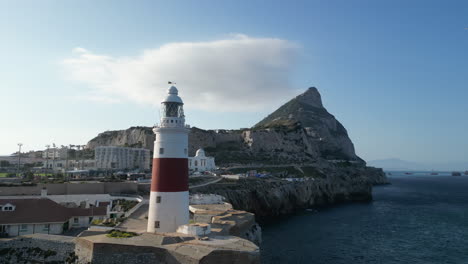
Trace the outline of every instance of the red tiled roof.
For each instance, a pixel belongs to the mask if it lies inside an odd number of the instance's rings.
[[[10,224],[33,223],[43,223],[66,222],[72,217],[77,216],[89,216],[93,215],[106,216],[106,207],[85,208],[87,209],[79,208],[67,208],[49,199],[39,198],[41,199],[0,199],[0,204],[5,204],[10,203],[16,207],[14,211],[0,211],[0,224]]]

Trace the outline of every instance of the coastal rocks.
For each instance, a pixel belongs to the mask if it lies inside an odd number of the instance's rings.
[[[54,235],[42,234],[37,233],[37,234],[28,235],[7,239],[0,239],[0,263],[29,263],[72,263],[76,258],[74,250],[75,246],[75,238],[71,237]]]
[[[233,210],[231,204],[227,203],[221,204],[210,204],[190,205],[190,210],[192,213],[194,222],[199,223],[211,224],[211,233],[220,236],[237,236],[249,240],[257,245],[261,245],[261,227],[256,223],[254,214],[245,211]]]
[[[366,202],[372,200],[372,185],[376,183],[385,183],[386,178],[383,173],[375,169],[363,168],[325,169],[324,172],[327,178],[316,178],[308,177],[301,181],[288,181],[280,179],[263,179],[247,178],[239,180],[235,182],[231,181],[222,182],[199,188],[195,192],[206,193],[213,193],[221,195],[225,197],[227,202],[231,203],[235,209],[248,211],[254,213],[260,220],[269,217],[292,213],[304,209],[325,206],[345,202]]]

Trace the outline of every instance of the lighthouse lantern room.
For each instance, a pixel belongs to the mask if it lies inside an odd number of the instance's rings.
[[[152,176],[147,229],[148,232],[175,232],[180,225],[188,224],[189,220],[188,166],[188,134],[189,130],[186,126],[182,100],[178,95],[178,91],[175,86],[171,86],[168,90],[167,95],[161,104],[161,113],[160,124],[155,126],[153,130],[156,136],[154,148]]]

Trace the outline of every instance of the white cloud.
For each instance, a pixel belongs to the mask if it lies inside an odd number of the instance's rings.
[[[187,106],[207,110],[238,111],[251,111],[284,101],[285,95],[289,96],[291,89],[289,79],[290,73],[294,66],[299,47],[295,44],[286,40],[271,38],[254,38],[243,35],[233,35],[228,38],[209,42],[192,42],[170,43],[154,49],[144,50],[139,56],[131,57],[116,57],[97,54],[80,47],[73,49],[73,56],[62,61],[66,71],[73,80],[84,82],[89,85],[91,89],[90,94],[85,97],[95,101],[106,102],[132,101],[144,104],[158,104],[165,94],[168,87],[167,81],[176,81],[179,93]]]

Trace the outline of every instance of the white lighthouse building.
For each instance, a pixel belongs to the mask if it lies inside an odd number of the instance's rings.
[[[178,91],[176,87],[172,86],[168,90],[168,94],[161,104],[161,118],[159,126],[155,126],[153,130],[156,135],[154,150],[151,189],[149,204],[148,224],[147,229],[148,232],[175,232],[180,225],[188,224],[189,220],[189,203],[188,180],[188,134],[189,130],[185,124],[185,118],[183,110],[183,102],[178,95]]]

